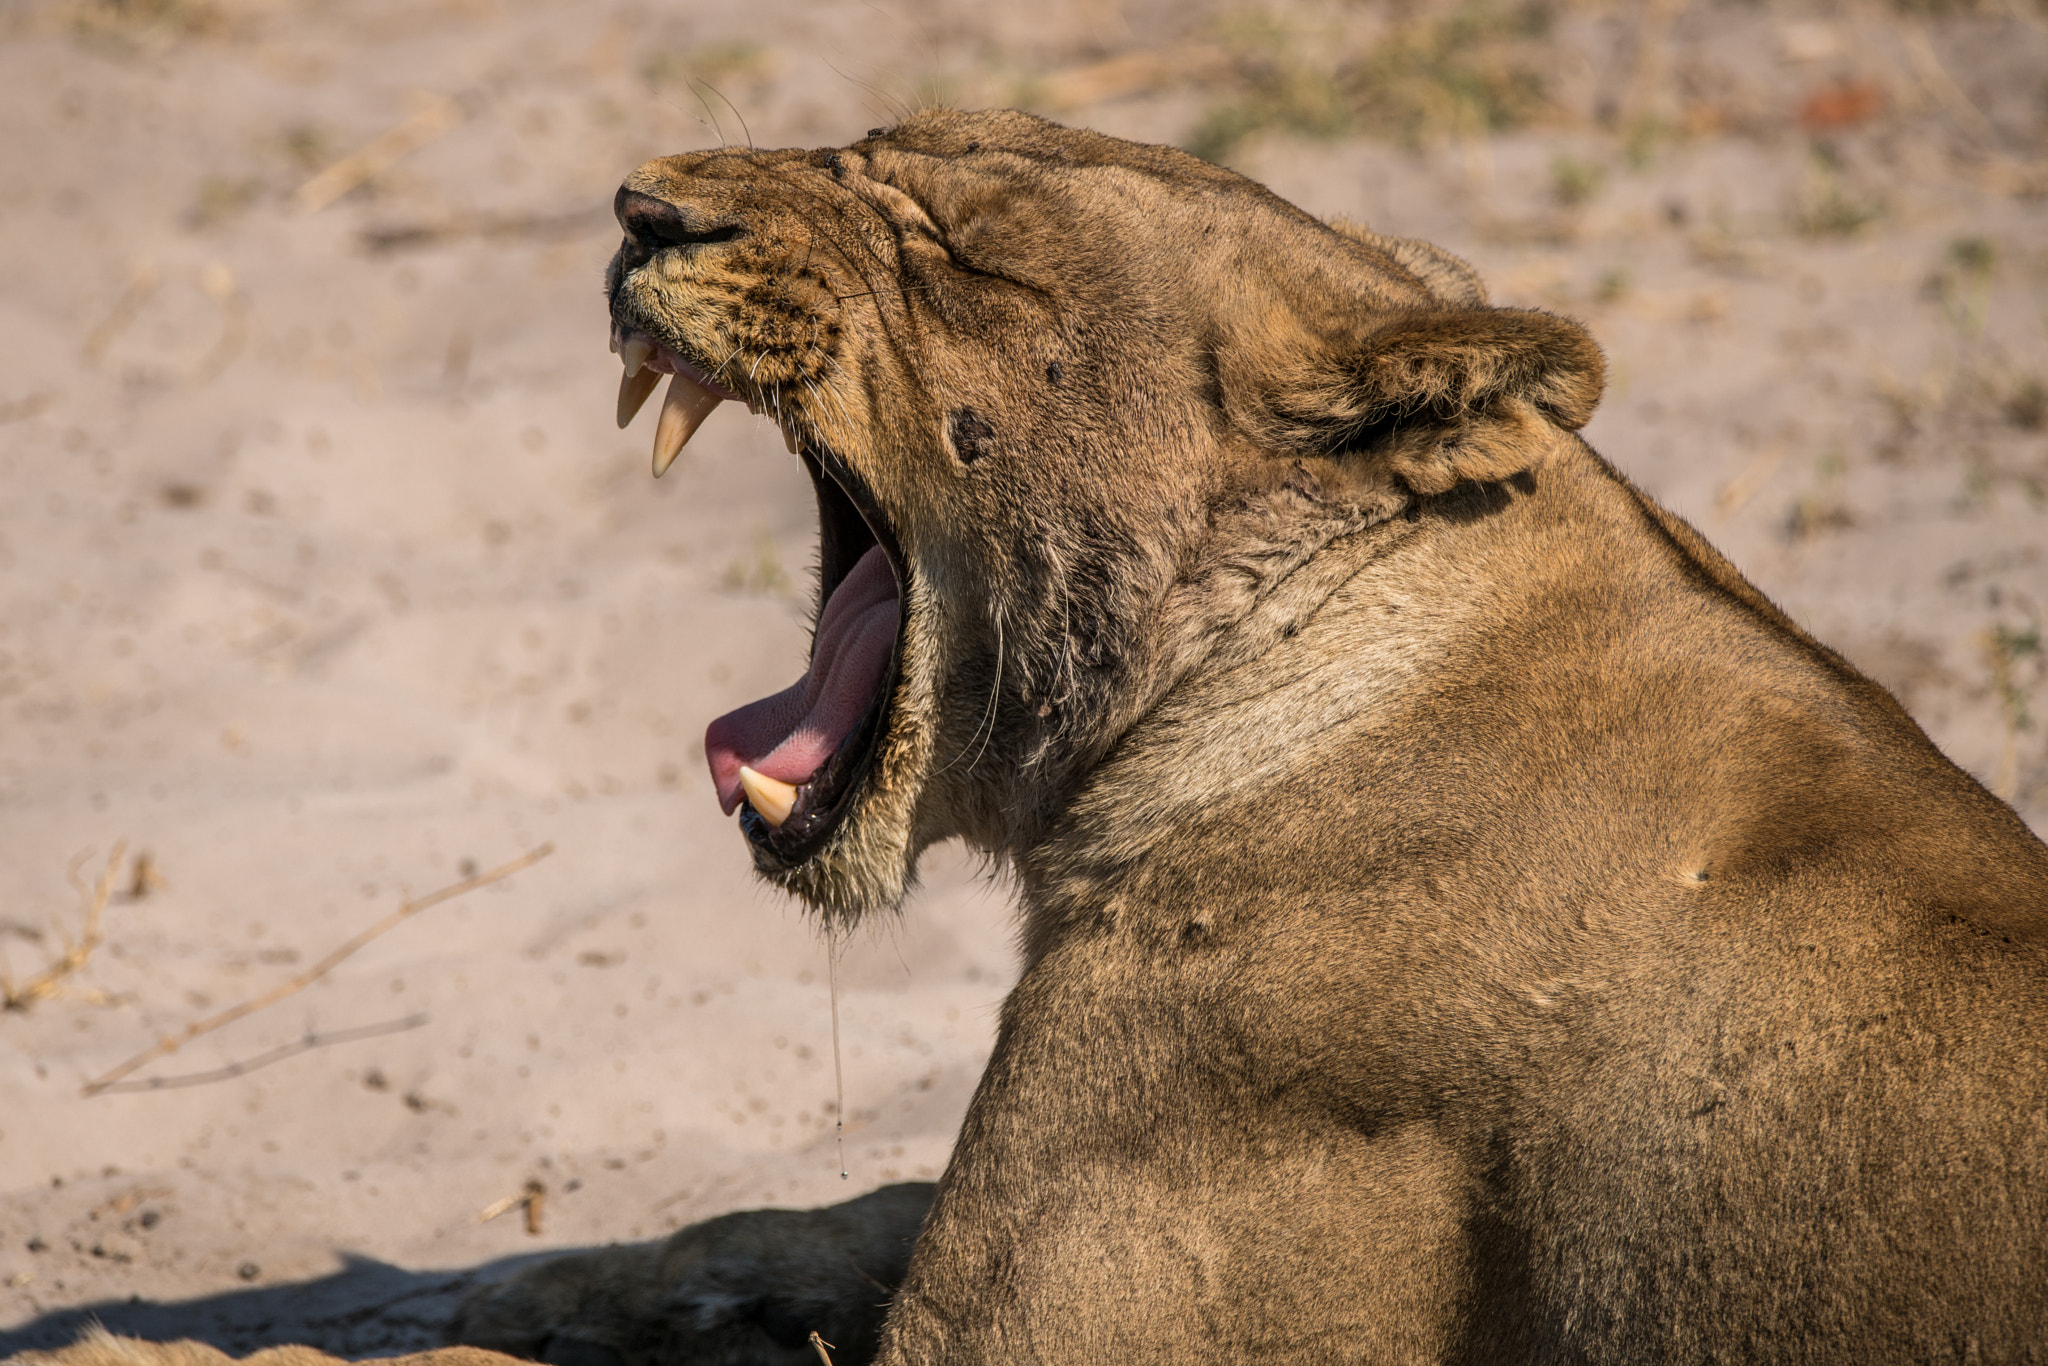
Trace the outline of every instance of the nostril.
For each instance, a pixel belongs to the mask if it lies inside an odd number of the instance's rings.
[[[728,242],[745,235],[745,227],[736,220],[712,217],[649,195],[621,187],[615,198],[614,211],[620,223],[632,238],[649,250],[667,247],[694,246]]]

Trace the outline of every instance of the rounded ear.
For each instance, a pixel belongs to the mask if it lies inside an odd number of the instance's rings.
[[[1604,388],[1604,359],[1595,341],[1577,322],[1539,310],[1485,308],[1410,315],[1392,320],[1360,340],[1360,364],[1349,386],[1366,406],[1396,417],[1428,414],[1447,421],[1473,413],[1501,399],[1528,401],[1561,426],[1575,431],[1589,420]]]
[[[1588,422],[1604,387],[1604,360],[1592,337],[1574,321],[1539,310],[1478,307],[1400,312],[1349,338],[1307,343],[1306,352],[1281,359],[1262,374],[1246,376],[1249,403],[1233,404],[1259,438],[1292,454],[1379,454],[1417,493],[1434,493],[1468,480],[1499,480],[1523,469],[1538,446],[1527,440],[1542,423],[1575,430]]]

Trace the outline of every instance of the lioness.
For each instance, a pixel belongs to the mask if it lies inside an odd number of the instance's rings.
[[[777,1224],[744,1215],[649,1246],[556,1263],[472,1302],[457,1338],[565,1362],[806,1361],[813,1328],[859,1357],[893,1285],[876,1353],[886,1363],[1899,1361],[2036,1359],[2048,1336],[2048,847],[1933,746],[1888,694],[1788,620],[1682,521],[1647,498],[1578,438],[1602,390],[1601,353],[1577,324],[1543,312],[1492,307],[1470,268],[1428,245],[1320,223],[1251,182],[1186,155],[1008,114],[930,111],[840,150],[695,153],[641,166],[616,197],[625,238],[607,276],[625,420],[669,374],[654,447],[657,473],[718,401],[741,399],[775,419],[818,488],[822,591],[811,667],[789,690],[712,723],[706,750],[759,871],[841,925],[897,905],[925,848],[956,835],[1007,862],[1021,890],[1023,972],[943,1181]]]

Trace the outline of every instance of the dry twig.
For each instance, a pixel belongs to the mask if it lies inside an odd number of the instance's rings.
[[[338,160],[301,185],[291,201],[301,213],[313,214],[389,169],[404,157],[456,127],[466,115],[460,100],[435,96],[412,116],[356,151]]]
[[[824,1366],[833,1366],[832,1360],[827,1349],[833,1345],[826,1342],[816,1330],[812,1330],[809,1335],[809,1342],[816,1352]]]
[[[478,1222],[488,1222],[516,1208],[523,1208],[524,1222],[527,1234],[537,1236],[542,1232],[541,1216],[546,1194],[546,1186],[536,1178],[530,1178],[519,1193],[496,1201],[479,1212]]]
[[[117,841],[111,851],[105,869],[92,889],[79,888],[84,902],[84,925],[81,939],[68,945],[58,959],[42,972],[18,986],[0,971],[0,1007],[8,1011],[25,1011],[38,1001],[58,994],[65,979],[78,971],[102,942],[102,918],[126,849],[125,841]]]
[[[402,1032],[424,1025],[429,1018],[425,1013],[417,1013],[401,1019],[322,1033],[309,1032],[299,1039],[244,1060],[235,1061],[218,1068],[200,1072],[109,1083],[101,1088],[102,1093],[116,1094],[190,1087],[234,1078],[303,1052],[323,1047]]]
[[[305,989],[355,952],[420,911],[508,877],[547,857],[554,849],[550,842],[505,864],[401,905],[397,910],[340,946],[302,973],[259,996],[191,1024],[177,1034],[163,1036],[156,1043],[85,1085],[82,1093],[88,1097],[102,1093],[143,1066],[177,1050],[194,1039],[224,1027]]]

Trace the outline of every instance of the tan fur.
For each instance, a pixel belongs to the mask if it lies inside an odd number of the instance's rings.
[[[627,320],[685,315],[698,273],[800,260],[837,283],[815,377],[833,415],[814,430],[870,488],[904,545],[913,640],[880,784],[826,859],[769,874],[833,914],[893,904],[923,844],[953,834],[1009,858],[1023,888],[1025,971],[889,1325],[885,1360],[1907,1360],[1971,1346],[1988,1359],[2048,1339],[2048,989],[2042,966],[2048,851],[1999,803],[1943,759],[1885,694],[1788,622],[1691,530],[1637,492],[1574,436],[1600,396],[1600,353],[1569,320],[1489,305],[1470,268],[1434,248],[1311,220],[1252,184],[1182,156],[1002,114],[930,113],[841,152],[700,155],[649,163],[626,186],[702,219],[744,225],[754,248],[621,254],[614,304]],[[963,462],[947,427],[967,407],[987,448]],[[665,342],[718,361],[724,335],[656,330]]]
[[[1470,268],[1434,248],[1316,222],[1254,184],[1188,157],[1008,114],[935,111],[842,150],[696,153],[641,166],[620,195],[629,234],[610,275],[613,311],[759,401],[867,488],[901,551],[906,631],[886,738],[848,818],[815,856],[794,863],[754,837],[762,872],[834,918],[895,906],[925,846],[955,835],[1009,862],[1022,891],[1023,973],[887,1323],[886,1363],[2017,1361],[2048,1341],[2048,851],[2006,807],[1940,755],[1889,696],[1791,624],[1687,525],[1647,499],[1575,435],[1600,395],[1600,353],[1571,321],[1489,305]],[[605,1361],[683,1363],[646,1301],[686,1287],[640,1251],[530,1273],[458,1328],[476,1341],[513,1319],[529,1344],[630,1306]],[[747,1253],[777,1323],[803,1323],[807,1263],[772,1270]]]

